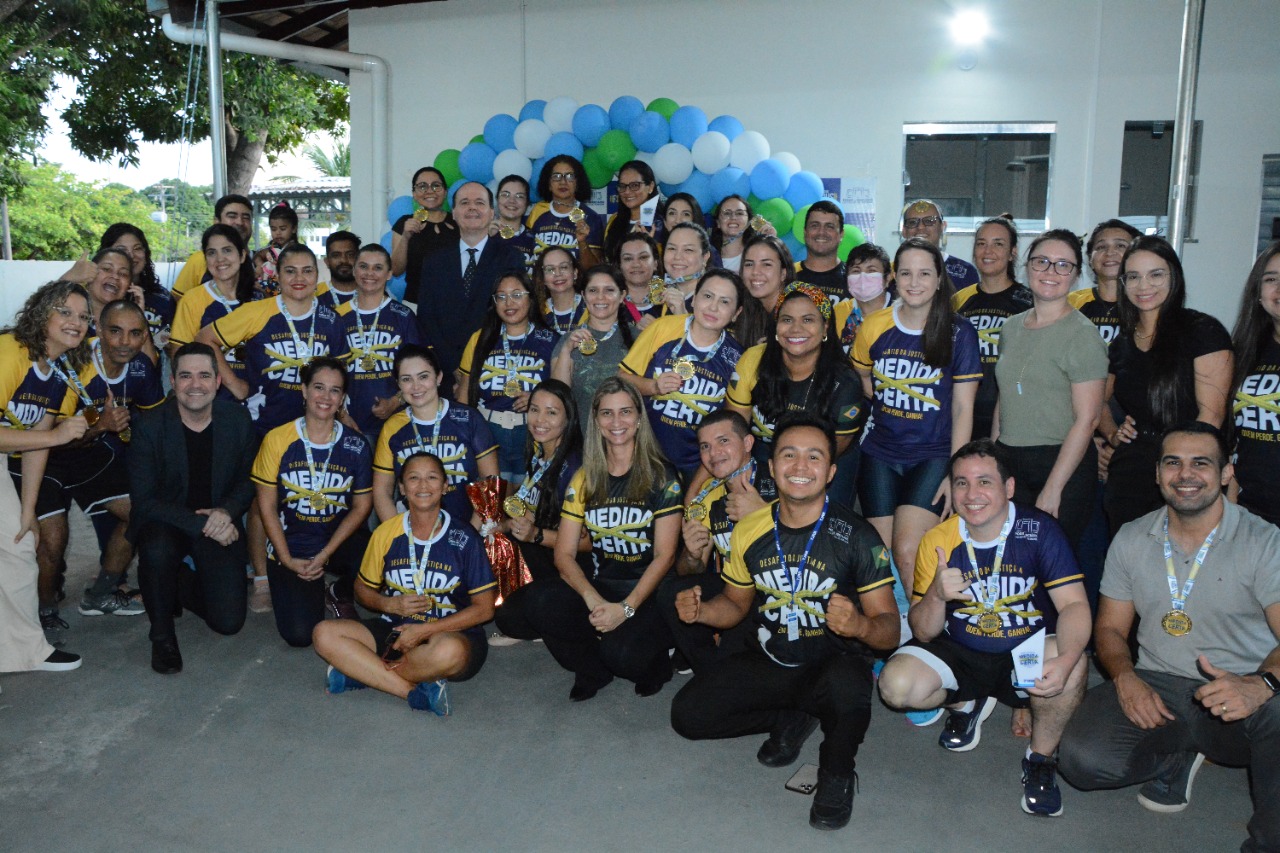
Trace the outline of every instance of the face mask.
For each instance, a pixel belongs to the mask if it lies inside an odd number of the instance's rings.
[[[859,301],[866,302],[878,298],[885,290],[884,274],[880,273],[850,273],[847,277],[847,285],[850,295]]]

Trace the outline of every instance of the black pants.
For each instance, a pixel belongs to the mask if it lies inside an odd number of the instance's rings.
[[[1156,464],[1159,457],[1160,442],[1158,437],[1144,433],[1131,443],[1123,444],[1115,450],[1109,465],[1104,502],[1112,538],[1122,526],[1164,505],[1156,481]]]
[[[1062,490],[1057,518],[1074,553],[1078,551],[1080,538],[1088,524],[1092,512],[1097,479],[1097,453],[1090,439],[1084,456]],[[1015,482],[1014,502],[1033,507],[1053,468],[1061,449],[1060,445],[1038,446],[1011,446],[1000,443],[1000,447],[1006,454]]]
[[[824,737],[819,754],[820,768],[839,775],[849,775],[854,771],[856,755],[870,722],[873,685],[870,657],[837,653],[820,662],[794,667],[780,666],[758,649],[734,654],[704,672],[697,672],[675,697],[671,712],[673,730],[689,739],[727,738],[773,731],[781,711],[799,710],[818,718]]]
[[[682,652],[695,672],[702,672],[733,654],[748,648],[748,641],[754,629],[750,619],[746,619],[734,628],[718,631],[705,625],[685,623],[678,618],[674,601],[680,592],[700,585],[702,601],[706,602],[723,592],[725,583],[718,573],[709,571],[702,574],[666,577],[653,596],[676,648]]]
[[[1059,763],[1061,774],[1074,786],[1083,790],[1118,788],[1144,782],[1159,776],[1170,759],[1184,753],[1200,752],[1219,765],[1250,766],[1254,813],[1248,824],[1249,839],[1241,846],[1242,851],[1280,851],[1280,724],[1280,699],[1267,702],[1246,719],[1225,723],[1208,712],[1192,695],[1204,683],[1167,673],[1139,670],[1137,674],[1157,692],[1176,719],[1161,727],[1144,731],[1130,721],[1121,709],[1114,683],[1108,682],[1090,689],[1069,723],[1061,741]]]
[[[306,647],[311,645],[312,630],[325,618],[325,576],[308,582],[273,559],[269,559],[267,569],[273,609],[277,628],[282,638],[292,647]],[[370,537],[367,527],[361,526],[339,546],[330,559],[326,572],[337,576],[335,587],[336,597],[342,600],[351,600],[353,596],[353,584]]]
[[[557,576],[528,585],[524,606],[525,617],[560,665],[575,674],[575,685],[600,688],[616,675],[637,683],[663,683],[671,677],[670,658],[671,639],[652,596],[637,608],[635,616],[625,621],[615,630],[601,634],[589,623],[589,612],[581,596]],[[622,601],[630,589],[595,582],[595,587],[601,596],[611,602]]]
[[[495,613],[495,625],[502,634],[519,640],[531,640],[539,638],[538,632],[529,621],[525,613],[530,583],[505,597]],[[513,541],[526,562],[533,582],[558,578],[559,574],[554,563],[554,553],[552,549],[541,545]],[[585,574],[590,570],[590,563],[580,559]]]
[[[202,535],[191,537],[171,525],[155,522],[142,527],[137,537],[140,588],[151,625],[149,636],[152,642],[175,638],[174,613],[179,604],[202,618],[211,629],[220,634],[229,635],[237,633],[245,623],[247,602],[246,575],[247,554],[243,529],[238,540],[230,546],[223,546]],[[194,573],[183,560],[189,555],[196,566]]]

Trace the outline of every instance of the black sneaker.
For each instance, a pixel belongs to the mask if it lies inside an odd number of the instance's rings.
[[[811,807],[809,819],[810,825],[817,829],[832,830],[843,828],[849,822],[858,779],[856,772],[848,776],[842,776],[820,769],[813,803]]]
[[[793,710],[780,712],[779,720],[770,736],[758,750],[757,758],[760,763],[769,767],[782,767],[795,763],[806,740],[818,726],[818,719],[803,712]]]
[[[1189,804],[1194,780],[1205,760],[1205,754],[1193,752],[1183,752],[1171,757],[1166,769],[1160,776],[1147,782],[1140,790],[1137,796],[1138,802],[1145,808],[1151,811],[1163,813],[1176,813],[1185,809]]]
[[[955,752],[967,752],[977,747],[980,741],[982,724],[992,713],[998,702],[993,696],[978,700],[973,711],[968,713],[952,710],[939,737],[939,744],[945,749]]]
[[[40,623],[47,642],[54,646],[59,647],[64,644],[63,632],[69,629],[69,624],[61,618],[57,609],[46,609],[42,608],[39,613]]]
[[[82,660],[79,655],[55,649],[45,660],[35,667],[40,671],[70,671],[80,667]]]
[[[359,615],[352,601],[338,597],[335,590],[336,581],[325,585],[325,607],[327,619],[342,619],[359,620]]]
[[[1029,815],[1053,817],[1061,816],[1063,810],[1061,792],[1056,780],[1056,760],[1033,752],[1031,758],[1022,759],[1022,773],[1023,795],[1021,801],[1022,810]]]

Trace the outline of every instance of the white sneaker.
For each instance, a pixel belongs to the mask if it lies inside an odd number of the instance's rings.
[[[492,634],[488,637],[488,645],[492,647],[504,647],[517,645],[524,641],[508,636],[495,629]]]
[[[265,613],[273,611],[269,584],[264,577],[260,580],[255,580],[248,598],[248,607],[250,611],[257,613]]]

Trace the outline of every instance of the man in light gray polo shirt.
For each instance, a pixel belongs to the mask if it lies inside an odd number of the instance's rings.
[[[1280,851],[1280,699],[1280,586],[1280,529],[1222,498],[1222,490],[1233,474],[1225,444],[1216,429],[1198,422],[1169,431],[1164,437],[1155,475],[1166,506],[1122,527],[1106,558],[1094,635],[1098,661],[1114,680],[1090,689],[1062,738],[1059,762],[1060,775],[1080,789],[1115,788],[1143,782],[1138,801],[1153,812],[1177,812],[1187,807],[1195,774],[1206,755],[1219,765],[1251,766],[1254,810],[1241,851]],[[1137,665],[1132,660],[1127,641],[1135,616],[1139,618]]]

